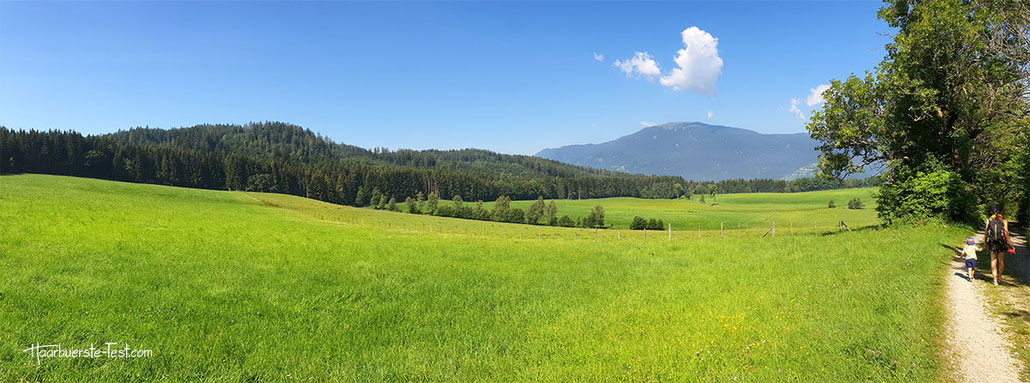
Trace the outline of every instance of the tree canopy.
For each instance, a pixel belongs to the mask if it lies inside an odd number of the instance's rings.
[[[863,170],[865,166],[878,164],[885,166],[877,211],[888,222],[936,217],[966,221],[990,204],[1008,205],[1027,196],[1026,175],[1019,170],[1026,163],[1028,120],[1030,49],[1030,1],[936,0],[922,1],[888,0],[877,15],[896,31],[882,62],[870,72],[834,81],[823,95],[825,103],[806,126],[814,139],[821,141],[820,172],[826,177],[840,177]],[[910,196],[931,184],[945,202]]]

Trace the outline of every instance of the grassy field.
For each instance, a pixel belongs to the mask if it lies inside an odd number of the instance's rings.
[[[939,296],[951,249],[967,230],[945,226],[768,237],[720,238],[716,235],[641,238],[608,230],[595,241],[587,230],[554,232],[552,228],[465,221],[330,205],[291,196],[198,190],[41,175],[0,176],[0,380],[287,380],[467,380],[908,381],[937,381],[943,310]],[[36,359],[22,351],[34,344],[60,344],[65,348],[87,348],[109,342],[153,351],[149,358]],[[749,204],[787,216],[793,209],[737,195],[741,210]],[[661,210],[666,202],[629,200],[643,209]],[[732,198],[727,194],[716,208],[731,210]],[[825,200],[827,196],[814,193],[805,199]],[[572,215],[572,202],[559,209]]]
[[[673,226],[673,230],[696,230],[699,223],[703,230],[717,230],[722,223],[726,227],[736,229],[739,223],[743,228],[769,228],[775,220],[778,226],[785,227],[793,224],[798,231],[812,231],[821,227],[825,230],[835,226],[837,222],[842,220],[849,226],[855,228],[878,224],[875,209],[876,204],[872,196],[874,188],[851,189],[796,193],[758,193],[718,195],[716,205],[710,196],[706,196],[706,203],[700,203],[697,199],[655,200],[632,198],[613,198],[574,200],[555,200],[559,216],[567,214],[574,219],[585,217],[596,204],[605,208],[607,225],[627,230],[634,216],[662,219]],[[862,209],[852,210],[847,208],[847,201],[859,197],[866,206]],[[512,201],[510,207],[526,210],[534,201]],[[829,200],[835,200],[837,208],[828,208]],[[484,203],[485,209],[492,209],[493,201]],[[451,201],[441,201],[441,204],[449,204]],[[407,209],[403,204],[398,204],[400,208]]]

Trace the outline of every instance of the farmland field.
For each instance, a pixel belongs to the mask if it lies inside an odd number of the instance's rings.
[[[696,214],[676,215],[681,206],[694,206],[706,227],[702,238],[683,232],[645,239],[638,233],[550,228],[449,219],[332,205],[292,196],[201,190],[41,175],[0,176],[0,380],[323,380],[548,380],[929,381],[938,379],[942,333],[941,280],[953,246],[968,230],[944,226],[880,230],[871,227],[841,234],[831,230],[761,238],[761,227],[772,217],[846,219],[855,228],[876,223],[870,208],[847,212],[846,201],[856,192],[865,200],[869,189],[785,195],[724,195],[714,207],[690,201],[600,200],[619,227],[637,214],[689,226]],[[136,358],[58,358],[37,360],[23,351],[34,344],[60,344],[66,348],[87,348],[109,342],[153,351],[153,356]],[[711,226],[734,217],[754,227],[744,235],[720,237]],[[598,201],[559,201],[559,214],[582,215]],[[838,199],[836,213],[824,207],[828,199]]]
[[[875,203],[872,198],[873,188],[850,189],[797,193],[755,193],[718,195],[714,200],[708,195],[705,203],[699,202],[699,196],[695,196],[694,200],[679,199],[673,200],[654,200],[634,198],[612,198],[577,200],[556,200],[560,215],[567,214],[574,218],[585,217],[596,204],[605,208],[607,222],[617,228],[628,228],[634,216],[661,219],[672,225],[674,230],[684,230],[695,229],[699,223],[704,231],[716,229],[721,225],[736,228],[738,223],[747,228],[768,227],[776,220],[782,228],[793,222],[800,230],[808,230],[821,225],[825,229],[842,220],[849,226],[860,227],[876,224]],[[863,209],[851,210],[847,208],[847,201],[858,197],[865,205]],[[511,207],[526,210],[533,201],[511,201]],[[836,209],[827,208],[830,200],[835,200]],[[483,204],[488,209],[492,208],[493,202]]]

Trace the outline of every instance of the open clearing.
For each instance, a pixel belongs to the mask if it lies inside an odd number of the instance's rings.
[[[878,224],[873,196],[874,188],[849,189],[794,193],[748,193],[719,195],[714,199],[707,195],[705,204],[699,201],[700,195],[695,196],[693,200],[675,199],[608,198],[575,200],[555,200],[558,210],[558,216],[568,215],[574,219],[585,217],[595,205],[603,205],[606,215],[606,223],[615,228],[628,229],[634,216],[661,219],[672,226],[674,231],[696,231],[699,224],[703,231],[718,230],[721,224],[727,229],[736,230],[739,224],[746,229],[767,229],[776,221],[780,232],[788,231],[792,223],[797,232],[835,229],[837,222],[844,221],[849,227],[856,228]],[[858,197],[866,206],[862,209],[853,210],[847,208],[847,201]],[[534,201],[512,201],[509,207],[527,210]],[[492,209],[494,202],[486,201],[483,206],[488,210]],[[830,200],[835,200],[836,208],[827,208]],[[452,202],[441,200],[440,204],[448,204]],[[407,209],[403,204],[398,204],[398,208]]]
[[[146,379],[279,380],[290,378],[324,380],[592,380],[919,381],[939,379],[944,324],[943,285],[953,247],[968,231],[946,226],[797,235],[760,238],[758,232],[740,239],[707,231],[704,237],[638,238],[590,238],[591,230],[565,231],[553,238],[553,228],[457,220],[337,206],[289,196],[199,190],[42,175],[0,176],[0,367],[0,380],[142,380]],[[132,359],[35,359],[21,350],[40,343],[80,348],[107,341],[153,351],[153,357]],[[639,215],[659,217],[644,204]]]

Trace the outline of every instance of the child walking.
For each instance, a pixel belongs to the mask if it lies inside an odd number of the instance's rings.
[[[977,261],[977,251],[982,251],[983,249],[976,246],[975,238],[967,238],[965,247],[963,249],[963,253],[965,257],[965,266],[967,269],[968,280],[973,283],[974,279],[974,272]]]

